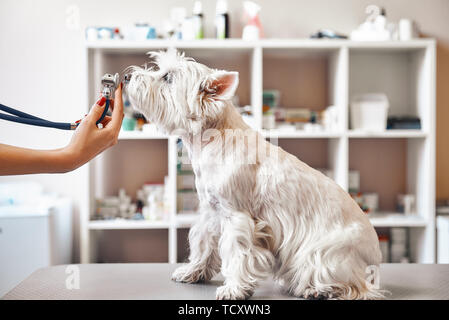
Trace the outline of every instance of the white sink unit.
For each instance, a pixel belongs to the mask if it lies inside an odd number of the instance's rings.
[[[87,84],[86,108],[93,104],[100,89],[100,77],[107,72],[120,72],[130,65],[141,65],[148,61],[145,52],[174,47],[201,62],[213,67],[239,71],[240,83],[237,93],[242,104],[252,104],[257,127],[267,137],[278,141],[280,146],[315,167],[326,167],[333,172],[335,181],[346,190],[348,186],[348,171],[355,169],[360,172],[362,191],[380,193],[380,212],[370,219],[375,227],[405,227],[409,230],[411,262],[435,263],[435,79],[436,69],[435,42],[432,38],[407,41],[359,42],[344,40],[277,39],[248,42],[236,39],[221,40],[179,41],[153,40],[139,42],[117,41],[86,42],[85,54]],[[86,172],[86,198],[91,200],[81,210],[81,256],[84,263],[96,261],[96,236],[104,230],[167,229],[168,262],[175,263],[178,258],[178,229],[187,228],[196,220],[196,215],[179,213],[176,209],[176,137],[138,132],[121,132],[118,145],[91,164]],[[140,175],[147,175],[146,180],[169,175],[172,209],[166,222],[90,221],[94,208],[94,198],[109,195],[123,186],[132,195],[144,180]],[[322,110],[329,105],[337,105],[340,109],[339,131],[331,132],[306,132],[300,131],[275,133],[262,130],[262,89],[277,89],[282,91],[282,100],[287,107],[309,107]],[[412,115],[421,118],[421,130],[387,130],[383,132],[371,133],[349,130],[349,100],[355,93],[386,92],[391,104],[389,115]],[[398,193],[410,193],[416,196],[417,212],[415,216],[405,216],[394,212],[394,199]]]
[[[72,206],[70,200],[66,198],[53,198],[44,206],[29,205],[0,206],[0,297],[12,289],[33,272],[40,268],[55,265],[72,263]]]

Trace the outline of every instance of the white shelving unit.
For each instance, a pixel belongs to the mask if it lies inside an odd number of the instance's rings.
[[[348,171],[365,159],[370,163],[380,154],[384,161],[396,161],[395,155],[390,155],[390,150],[402,150],[398,191],[415,194],[417,201],[417,215],[405,216],[394,212],[391,203],[385,203],[382,212],[369,217],[375,227],[409,227],[411,261],[422,263],[435,263],[435,75],[436,71],[435,41],[431,39],[419,39],[410,41],[372,42],[356,42],[344,40],[322,40],[300,39],[266,40],[247,42],[235,40],[169,41],[161,40],[151,40],[142,42],[108,41],[88,42],[85,49],[88,99],[89,106],[93,103],[100,89],[99,79],[103,73],[120,71],[132,64],[140,65],[148,61],[145,55],[148,51],[175,47],[198,61],[213,67],[240,71],[240,86],[237,93],[244,104],[252,105],[257,127],[267,139],[276,139],[283,148],[283,142],[290,147],[306,142],[324,150],[327,166],[334,174],[334,180],[346,190],[348,186]],[[177,261],[177,229],[190,227],[197,217],[195,213],[176,213],[176,160],[177,154],[176,137],[142,132],[121,132],[119,145],[130,143],[142,145],[151,150],[154,143],[161,147],[161,140],[166,150],[167,171],[171,191],[171,211],[167,221],[91,221],[90,217],[94,210],[94,198],[105,195],[107,177],[116,173],[102,171],[106,155],[99,156],[89,167],[89,178],[86,182],[90,203],[81,209],[81,255],[83,263],[95,261],[96,233],[100,230],[168,229],[168,255],[170,264]],[[312,89],[321,88],[315,96],[324,95],[326,100],[319,103],[322,109],[329,105],[338,105],[340,112],[340,125],[336,132],[288,132],[262,130],[262,89],[273,89],[270,84],[288,77],[289,72],[298,77],[306,77],[302,85],[311,85]],[[399,115],[415,115],[421,118],[422,130],[389,130],[378,134],[349,130],[349,104],[352,94],[365,92],[386,92],[391,103],[390,114]],[[377,166],[375,160],[372,166],[359,168],[362,180],[372,172],[376,176],[389,168]],[[286,91],[286,97],[293,101],[301,95],[301,88],[295,89],[296,83],[294,79]],[[379,188],[390,185],[389,173],[385,172]],[[323,75],[309,81],[307,72],[315,73],[310,67],[316,66],[316,73]],[[302,155],[315,152],[311,149],[299,150]],[[132,166],[133,156],[128,164],[123,162],[122,166]]]

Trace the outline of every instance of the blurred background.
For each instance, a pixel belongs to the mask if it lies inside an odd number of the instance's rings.
[[[449,263],[449,223],[444,214],[448,213],[449,185],[449,92],[445,89],[449,81],[449,2],[445,0],[398,0],[380,1],[350,0],[280,1],[258,0],[254,2],[202,0],[130,1],[2,0],[0,4],[0,103],[55,121],[70,121],[81,118],[100,95],[100,77],[105,73],[121,72],[129,65],[148,62],[145,52],[174,46],[200,62],[216,68],[239,71],[240,83],[235,102],[247,122],[299,158],[330,176],[350,193],[370,217],[378,232],[385,262]],[[92,162],[70,173],[0,177],[0,284],[0,296],[37,268],[50,264],[108,262],[183,262],[188,254],[187,232],[197,216],[197,202],[191,168],[181,159],[182,143],[174,137],[163,136],[128,104],[119,143]],[[0,120],[0,143],[38,149],[54,149],[67,145],[72,133],[11,123]]]

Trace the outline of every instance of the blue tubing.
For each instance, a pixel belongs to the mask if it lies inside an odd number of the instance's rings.
[[[73,130],[76,128],[77,124],[66,123],[62,122],[55,122],[49,121],[15,109],[9,107],[2,104],[0,104],[0,110],[10,114],[0,113],[0,119],[24,124],[44,127],[53,128],[64,130]],[[111,99],[106,99],[105,108],[100,118],[95,122],[98,124],[103,121],[109,109]]]
[[[20,111],[9,107],[2,104],[0,104],[0,110],[14,115],[19,117],[39,120],[48,121],[43,119]]]
[[[53,122],[39,118],[34,116],[14,109],[6,106],[0,103],[0,110],[7,112],[14,115],[14,116],[2,113],[0,113],[0,119],[25,124],[53,128],[64,130],[72,130],[72,123]]]
[[[110,99],[106,99],[105,108],[101,116],[96,122],[97,125],[102,122],[106,115],[108,111],[110,104]]]

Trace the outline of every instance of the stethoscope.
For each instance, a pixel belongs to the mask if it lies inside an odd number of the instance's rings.
[[[37,117],[10,107],[0,104],[0,110],[6,113],[0,113],[0,119],[24,124],[65,130],[75,130],[81,122],[81,120],[72,123],[58,122],[54,122]],[[111,104],[112,97],[116,89],[120,83],[119,75],[117,72],[115,75],[109,74],[102,75],[101,83],[103,87],[102,91],[102,95],[105,99],[105,108],[100,118],[96,122],[97,125],[102,122],[108,111]],[[131,76],[130,74],[125,74],[124,79],[125,84],[129,83]]]

